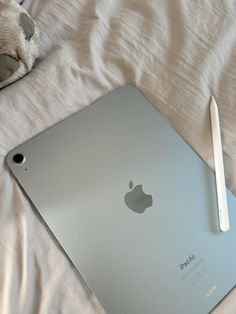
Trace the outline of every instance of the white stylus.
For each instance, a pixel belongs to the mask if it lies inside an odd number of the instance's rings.
[[[224,232],[228,231],[230,229],[228,213],[227,199],[226,192],[225,179],[223,159],[221,139],[220,128],[218,109],[216,102],[212,95],[210,106],[210,111],[212,131],[213,148],[214,154],[215,166],[216,186],[217,190],[218,208],[219,222],[220,230]]]

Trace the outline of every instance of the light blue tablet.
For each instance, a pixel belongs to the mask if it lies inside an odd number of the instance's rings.
[[[173,129],[139,91],[135,87],[127,86],[115,91],[16,148],[7,155],[7,163],[15,177],[33,202],[41,215],[91,289],[109,314],[198,314],[210,312],[235,285],[236,273],[236,201],[231,193],[227,191],[231,227],[230,232],[221,233],[218,226],[216,190],[214,174],[199,157]]]

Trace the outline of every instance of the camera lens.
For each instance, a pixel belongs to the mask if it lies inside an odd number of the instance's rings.
[[[20,154],[22,153],[18,153],[14,155],[13,158],[14,163],[19,165],[24,163],[25,162],[25,158],[24,155]]]

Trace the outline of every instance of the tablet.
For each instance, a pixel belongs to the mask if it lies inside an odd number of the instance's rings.
[[[236,273],[236,201],[234,196],[227,190],[231,228],[229,232],[221,233],[218,226],[216,188],[214,174],[189,146],[163,118],[160,114],[134,86],[126,86],[118,89],[11,151],[6,158],[8,166],[68,255],[91,289],[109,314],[197,314],[210,312],[235,285]]]

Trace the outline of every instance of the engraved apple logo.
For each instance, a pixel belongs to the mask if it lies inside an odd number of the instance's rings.
[[[134,186],[132,179],[129,183],[129,188],[132,190],[125,194],[124,201],[128,208],[137,213],[143,213],[147,208],[152,206],[153,202],[152,197],[153,196],[145,193],[144,192],[142,188],[142,185],[138,185]]]

